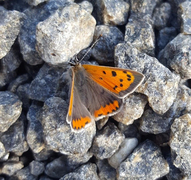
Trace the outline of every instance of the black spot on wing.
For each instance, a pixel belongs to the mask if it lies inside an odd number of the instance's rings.
[[[112,71],[112,75],[113,77],[117,76],[117,73],[114,71]]]
[[[117,87],[119,87],[115,85],[113,89],[116,90]]]

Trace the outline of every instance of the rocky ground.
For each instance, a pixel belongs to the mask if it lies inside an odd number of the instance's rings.
[[[116,180],[153,180],[157,179],[170,180],[191,180],[191,62],[191,0],[97,0],[93,1],[53,0],[0,0],[0,180],[10,179],[15,180],[53,180],[57,179],[64,180],[74,179],[79,180]],[[101,35],[100,39],[85,57],[83,63],[111,66],[135,70],[144,74],[145,80],[134,93],[125,98],[122,110],[114,116],[97,121],[78,133],[71,131],[70,125],[66,121],[69,100],[68,95],[68,80],[64,73],[69,69],[69,62],[77,56],[79,60],[85,54],[91,45]]]

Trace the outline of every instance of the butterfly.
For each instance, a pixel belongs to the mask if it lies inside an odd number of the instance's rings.
[[[72,131],[79,132],[85,128],[89,124],[93,121],[99,120],[105,117],[113,115],[119,112],[123,104],[124,98],[131,93],[142,83],[144,79],[144,75],[138,72],[132,70],[113,67],[101,66],[85,64],[81,65],[78,61],[74,66],[69,69],[70,79],[71,79],[70,88],[70,93],[69,106],[67,115],[66,120],[68,124],[70,124]]]

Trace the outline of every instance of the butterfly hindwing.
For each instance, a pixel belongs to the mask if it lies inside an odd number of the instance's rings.
[[[139,84],[141,84],[145,76],[140,73],[132,70],[128,70],[119,68],[112,67],[98,66],[90,65],[84,64],[86,65],[82,65],[88,74],[89,74],[90,78],[103,87],[107,89],[114,94],[119,97],[122,98],[133,92]]]

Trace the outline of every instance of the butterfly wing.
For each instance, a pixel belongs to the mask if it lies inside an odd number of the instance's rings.
[[[88,74],[89,77],[101,86],[107,89],[114,94],[119,97],[122,98],[126,97],[127,95],[131,93],[141,84],[144,79],[144,75],[138,72],[131,70],[124,69],[112,67],[98,66],[90,65],[84,64],[86,65],[82,65]]]
[[[90,78],[89,74],[86,71],[82,66],[76,73],[75,87],[77,87],[78,92],[82,103],[83,103],[90,113],[92,117],[96,120],[98,120],[104,117],[109,116],[115,114],[121,109],[122,105],[123,99],[118,98],[118,97],[100,85]]]
[[[91,116],[89,112],[83,103],[82,103],[78,93],[78,91],[75,86],[75,75],[74,70],[75,69],[71,68],[72,76],[71,86],[70,93],[70,99],[68,112],[66,120],[70,125],[73,130],[79,130],[85,127],[85,125],[91,122]]]

